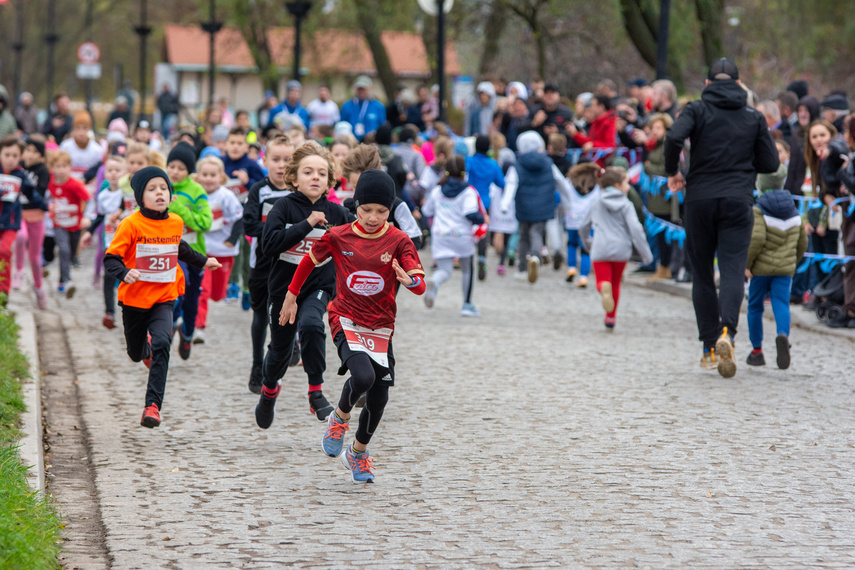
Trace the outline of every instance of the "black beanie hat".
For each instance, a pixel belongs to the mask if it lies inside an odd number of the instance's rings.
[[[30,145],[34,146],[39,154],[43,157],[45,157],[45,153],[46,151],[44,142],[40,140],[35,140],[31,138],[27,138],[25,142],[26,145]]]
[[[392,145],[392,128],[388,123],[384,123],[378,127],[375,133],[375,143],[379,145]]]
[[[149,181],[155,178],[160,177],[165,179],[171,196],[174,190],[171,182],[166,172],[160,168],[153,166],[149,166],[141,169],[134,174],[130,182],[137,203],[142,209],[143,205],[142,199],[144,190]]]
[[[359,177],[354,193],[354,207],[369,204],[379,204],[391,210],[395,197],[395,184],[392,178],[386,173],[380,170],[366,170]]]
[[[477,135],[475,142],[475,149],[476,153],[487,154],[490,148],[490,138],[486,135]]]
[[[167,159],[167,165],[176,160],[181,161],[186,167],[189,173],[195,172],[196,156],[195,150],[186,142],[179,142],[169,153]]]

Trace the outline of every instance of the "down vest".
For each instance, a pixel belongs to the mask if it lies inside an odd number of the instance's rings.
[[[763,194],[754,208],[754,224],[751,241],[748,252],[747,267],[754,275],[767,276],[793,276],[798,263],[807,249],[807,235],[799,214],[794,205],[791,194],[786,190],[773,190]]]

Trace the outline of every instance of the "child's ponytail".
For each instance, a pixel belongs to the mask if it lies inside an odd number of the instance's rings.
[[[441,186],[446,184],[451,179],[462,179],[465,174],[465,157],[458,155],[452,155],[446,160],[444,176],[440,179],[439,184]]]

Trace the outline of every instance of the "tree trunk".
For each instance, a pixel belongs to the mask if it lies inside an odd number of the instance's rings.
[[[723,4],[723,0],[695,0],[695,4],[697,16],[700,26],[704,57],[706,64],[709,66],[716,60],[724,55],[723,50],[723,44],[722,21],[724,8]]]
[[[432,85],[438,81],[437,36],[437,29],[438,25],[436,17],[426,15],[422,19],[423,23],[421,35],[430,71],[430,78],[425,82]]]
[[[508,12],[506,4],[501,0],[494,0],[491,9],[490,14],[485,25],[484,34],[484,48],[481,57],[479,67],[479,76],[483,77],[491,72],[495,61],[499,53],[500,47],[500,41],[506,25]]]
[[[264,90],[269,90],[278,95],[279,72],[277,64],[274,60],[267,37],[267,27],[272,24],[272,20],[258,7],[258,3],[253,3],[242,0],[236,0],[232,2],[235,20],[248,46],[254,61],[259,70],[259,74]]]
[[[546,51],[547,45],[551,43],[551,38],[545,25],[542,24],[539,17],[541,9],[549,4],[549,0],[525,0],[519,3],[504,0],[510,9],[526,22],[534,37],[536,45],[538,61],[538,74],[541,79],[546,78],[547,67],[546,56]]]
[[[353,0],[356,8],[358,23],[364,34],[367,43],[372,53],[378,76],[386,94],[387,100],[393,101],[397,82],[388,54],[382,42],[380,31],[377,25],[377,20],[374,11],[375,3],[370,0]]]
[[[657,50],[657,37],[648,24],[650,16],[645,16],[645,10],[640,0],[620,0],[620,9],[624,27],[632,42],[645,62],[653,68],[656,68]]]

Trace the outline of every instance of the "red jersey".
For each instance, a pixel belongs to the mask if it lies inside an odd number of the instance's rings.
[[[363,233],[357,226],[357,221],[349,225],[337,226],[329,230],[317,241],[308,254],[315,266],[332,257],[336,270],[336,281],[337,295],[329,306],[329,321],[333,338],[341,329],[339,317],[349,318],[354,324],[374,330],[384,328],[394,329],[396,310],[396,297],[397,275],[390,262],[396,258],[402,269],[411,275],[425,275],[417,252],[410,238],[402,231],[386,223],[383,229],[373,234]]]
[[[52,176],[48,187],[53,207],[51,216],[55,226],[71,232],[79,230],[81,226],[82,216],[86,202],[90,197],[89,192],[81,181],[71,177],[64,184],[57,184]]]

